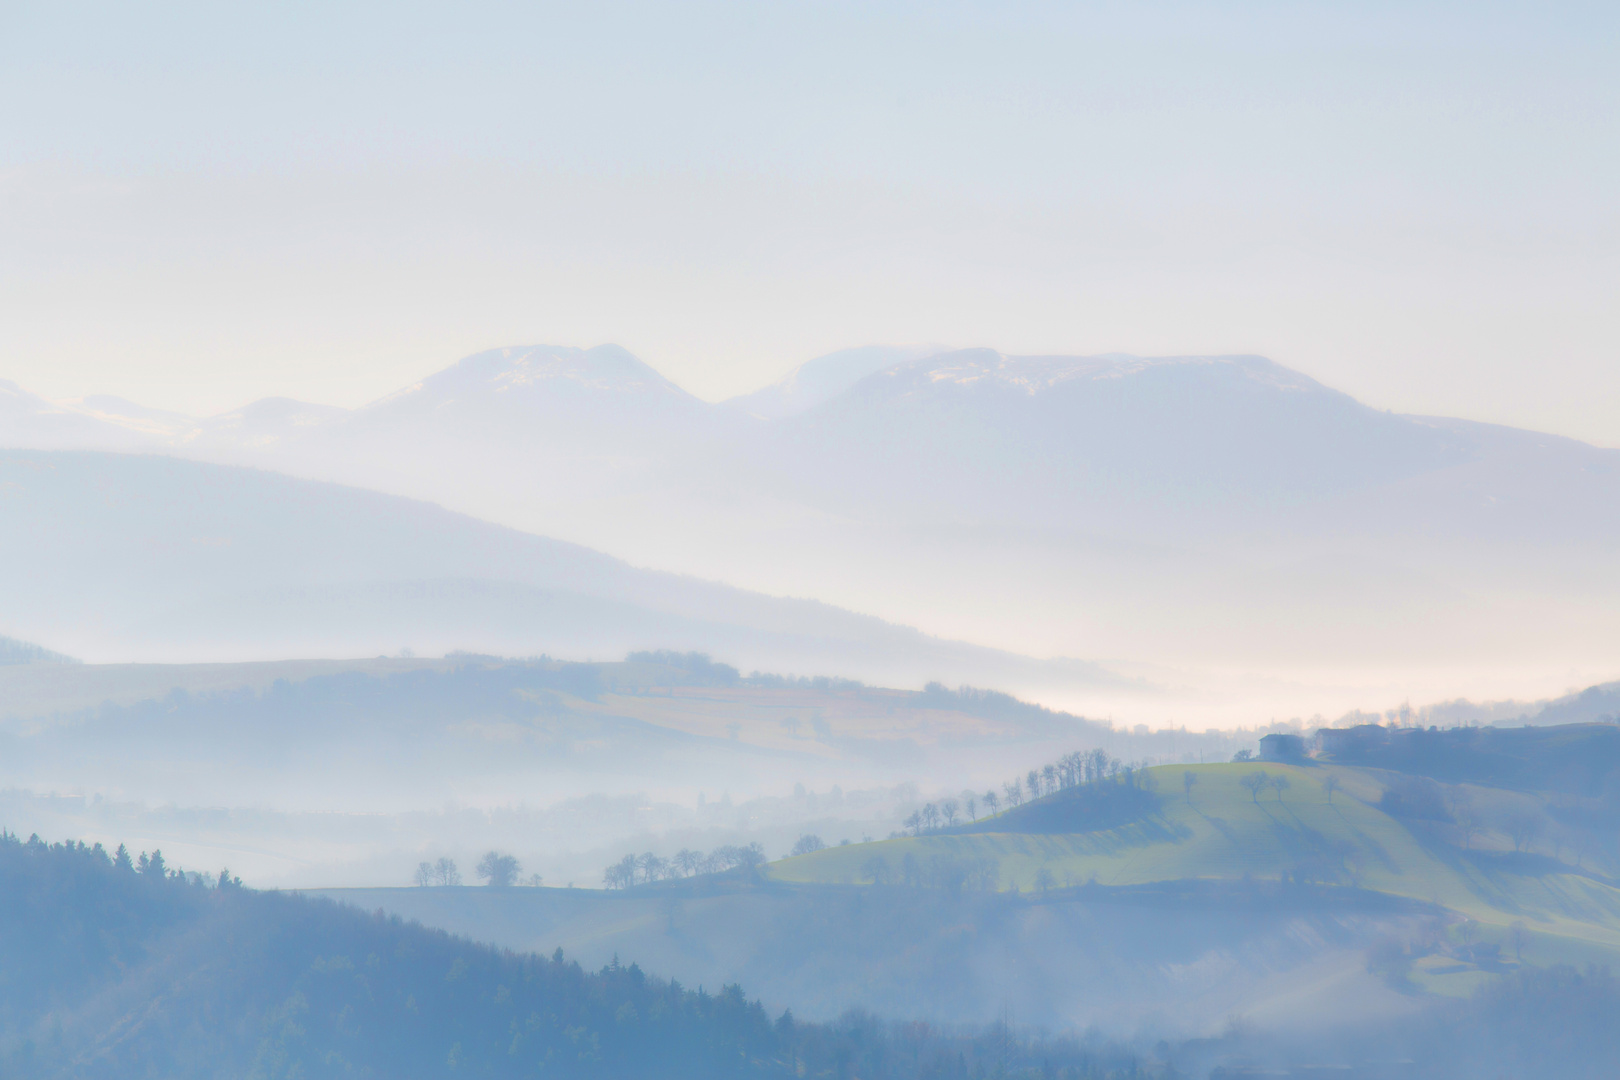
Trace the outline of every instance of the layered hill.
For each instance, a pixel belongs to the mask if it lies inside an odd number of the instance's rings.
[[[269,1078],[424,1077],[469,1073],[491,1077],[631,1078],[792,1077],[852,1070],[876,1079],[915,1075],[920,1062],[934,1075],[978,1079],[1009,1058],[970,1036],[910,1040],[875,1017],[855,1016],[833,1025],[804,1024],[785,1011],[771,1017],[738,986],[688,989],[616,959],[589,973],[562,953],[513,955],[387,917],[301,897],[246,890],[228,874],[184,873],[141,851],[138,865],[126,850],[0,836],[0,941],[8,977],[0,983],[0,1071],[19,1080],[159,1076],[186,1080],[238,1075]],[[1134,1069],[1130,1054],[1038,1040],[1011,1048],[1017,1065],[1056,1062],[1070,1078],[1108,1075],[1091,1065]]]
[[[464,650],[577,659],[617,657],[636,649],[672,648],[720,653],[749,669],[824,672],[918,686],[933,678],[983,682],[1016,681],[1021,670],[1046,672],[1057,681],[1109,680],[1105,672],[1086,664],[1042,664],[1015,655],[939,640],[910,629],[810,601],[774,598],[689,577],[643,570],[587,549],[471,519],[427,503],[252,470],[147,456],[57,452],[0,451],[0,559],[9,569],[4,629],[89,658],[227,660]]]
[[[1466,1002],[1420,1002],[1386,989],[1370,1011],[1366,986],[1345,984],[1303,1024],[1283,1013],[1245,1013],[1218,1036],[1182,1039],[1188,1019],[1158,1018],[1123,1046],[1098,1032],[1036,1034],[1004,1008],[996,1024],[942,1027],[920,1017],[929,1006],[913,997],[892,1020],[852,1007],[830,1022],[806,1021],[819,1008],[770,1010],[735,984],[692,989],[616,957],[592,971],[556,947],[545,954],[494,949],[389,916],[302,897],[244,889],[227,873],[182,872],[156,852],[117,850],[0,835],[0,940],[8,977],[0,983],[0,1070],[21,1080],[142,1076],[307,1078],[473,1074],[494,1077],[823,1077],[1094,1080],[1151,1075],[1221,1077],[1253,1071],[1253,1065],[1373,1078],[1403,1073],[1446,1079],[1483,1075],[1605,1077],[1617,1050],[1612,1018],[1620,988],[1606,972],[1520,970]],[[1140,990],[1118,964],[1121,943],[1157,961],[1187,953],[1222,922],[1239,924],[1232,944],[1270,946],[1269,955],[1250,969],[1282,967],[1283,953],[1322,944],[1288,908],[1251,894],[1245,911],[1210,903],[1180,911],[1070,904],[1065,912],[1019,900],[973,910],[991,932],[1020,921],[1048,961],[1062,946],[1089,945],[1082,962],[1048,972],[1025,964],[988,970],[949,963],[928,974],[979,998],[1002,998],[1008,988],[1110,983],[1116,1004]],[[938,916],[971,914],[961,906],[897,892],[877,920],[825,896],[819,912],[805,904],[778,924],[805,932],[766,969],[795,974],[804,948],[823,958],[850,956],[855,944],[840,934],[852,920],[911,941],[933,929]],[[1225,983],[1227,1006],[1248,979],[1205,962],[1193,971],[1172,962],[1157,965],[1173,984]],[[666,896],[660,918],[670,939],[700,926],[705,916]],[[1330,939],[1354,938],[1353,921],[1389,920],[1390,911],[1309,920]],[[543,890],[446,889],[500,901]],[[753,890],[742,919],[758,921],[762,894]],[[1274,993],[1304,1007],[1297,987],[1277,986]],[[561,907],[584,898],[553,893]]]
[[[157,847],[193,863],[227,861],[253,885],[404,884],[423,858],[454,857],[468,871],[490,847],[510,852],[545,880],[594,882],[623,845],[668,849],[762,842],[773,852],[784,852],[807,830],[854,838],[887,835],[931,776],[958,787],[1016,769],[1020,760],[1086,746],[1133,758],[1192,753],[1226,758],[1253,736],[1172,731],[1142,734],[984,691],[886,689],[838,679],[748,675],[701,655],[657,652],[608,663],[469,655],[182,665],[32,663],[0,665],[0,827]]]
[[[990,350],[858,349],[813,361],[776,386],[727,404],[697,400],[621,349],[536,346],[483,352],[364,408],[346,411],[272,400],[214,419],[186,420],[101,400],[64,407],[18,396],[0,435],[11,446],[134,448],[261,468],[437,501],[451,510],[574,542],[643,564],[784,595],[810,596],[954,637],[1034,655],[1111,656],[1169,665],[1201,705],[1235,721],[1263,710],[1288,716],[1460,693],[1544,698],[1564,689],[1572,666],[1591,681],[1610,676],[1620,633],[1620,452],[1468,421],[1386,414],[1259,356],[1008,356]],[[1063,703],[1106,711],[1117,702],[1068,698]],[[1163,706],[1166,717],[1186,713],[1187,700]],[[1008,689],[1052,695],[1029,680]]]

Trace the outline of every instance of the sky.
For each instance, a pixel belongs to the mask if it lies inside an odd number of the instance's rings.
[[[713,400],[755,389],[816,354],[869,342],[987,345],[1009,352],[1262,353],[1382,408],[1496,420],[1620,447],[1620,69],[1615,5],[1450,3],[1041,4],[1037,3],[85,5],[0,2],[0,375],[55,399],[111,392],[157,407],[205,415],[273,394],[357,406],[487,346],[619,342],[694,393]]]

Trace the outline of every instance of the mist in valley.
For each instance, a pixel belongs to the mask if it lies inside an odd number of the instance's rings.
[[[350,1080],[471,1076],[581,1080],[1163,1080],[1613,1077],[1620,1056],[1620,367],[1615,366],[1616,17],[1594,8],[1271,9],[1237,0],[1173,8],[974,4],[927,8],[884,2],[860,6],[510,4],[132,9],[12,5],[0,17],[0,854],[0,1075],[28,1080]]]

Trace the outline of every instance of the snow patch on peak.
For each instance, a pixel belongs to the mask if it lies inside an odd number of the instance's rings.
[[[490,387],[500,394],[517,388],[537,386],[556,381],[566,381],[587,389],[604,391],[647,390],[663,391],[676,389],[669,381],[624,349],[613,345],[604,345],[589,350],[573,349],[560,350],[542,346],[517,352],[500,371],[495,372],[489,380]]]
[[[657,394],[688,399],[688,395],[619,345],[603,345],[587,349],[565,346],[537,345],[494,349],[472,355],[427,378],[375,402],[367,409],[384,408],[418,399],[429,407],[484,397],[511,399],[535,392],[564,391],[628,394]]]
[[[1156,369],[1225,368],[1269,387],[1290,392],[1309,392],[1325,390],[1318,382],[1257,355],[1143,357],[1116,353],[1091,356],[1026,355],[1010,357],[990,349],[972,349],[929,357],[892,369],[887,374],[897,378],[908,377],[924,385],[970,386],[982,383],[1034,396],[1070,382],[1117,380],[1134,377]]]

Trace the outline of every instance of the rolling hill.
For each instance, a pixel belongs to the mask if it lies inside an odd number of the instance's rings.
[[[1614,793],[1435,781],[1406,758],[1407,772],[1323,760],[1305,765],[1248,762],[1147,768],[1070,786],[984,819],[876,842],[837,845],[770,863],[757,880],[738,872],[647,882],[616,891],[432,889],[332,890],[327,895],[519,949],[552,939],[589,958],[629,951],[684,978],[747,979],[768,1002],[794,999],[808,1015],[826,1015],[848,1001],[886,1011],[919,1010],[942,1020],[986,1022],[1006,1009],[1039,1024],[1213,1032],[1228,1024],[1389,1023],[1425,999],[1465,997],[1535,966],[1611,964],[1620,958],[1620,888]],[[1576,743],[1611,776],[1620,773],[1611,724],[1501,731],[1520,758],[1554,760]]]
[[[1454,814],[1438,801],[1429,812],[1401,812],[1385,794],[1400,785],[1387,772],[1345,765],[1234,764],[1151,767],[1138,775],[1146,798],[1128,820],[1097,829],[1087,825],[1107,812],[1084,804],[1085,786],[1058,793],[974,825],[872,845],[832,848],[772,865],[772,876],[784,881],[852,884],[877,880],[945,883],[981,879],[1014,890],[1137,888],[1195,881],[1267,880],[1302,884],[1325,883],[1433,904],[1477,922],[1499,944],[1514,924],[1523,924],[1540,962],[1620,955],[1620,880],[1553,850],[1551,828],[1536,827],[1541,852],[1504,839],[1516,815],[1541,821],[1543,796],[1470,784],[1455,788],[1480,826],[1460,843]],[[1250,789],[1242,781],[1260,773],[1287,786]],[[1575,842],[1564,838],[1557,846],[1575,855]],[[1602,853],[1612,872],[1612,843]],[[1067,829],[1051,820],[1069,816]]]

